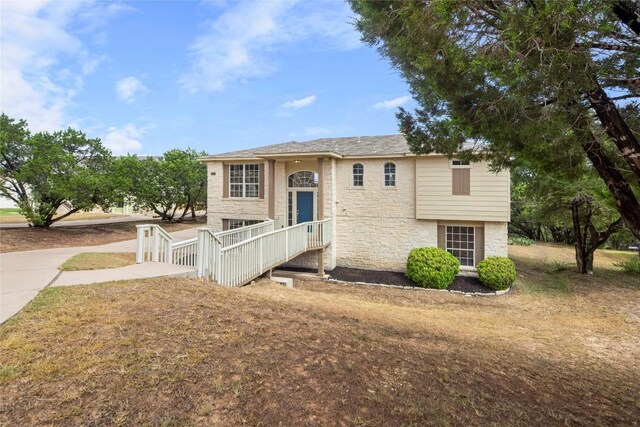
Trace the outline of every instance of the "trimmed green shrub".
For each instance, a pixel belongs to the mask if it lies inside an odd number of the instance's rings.
[[[528,238],[520,236],[512,236],[508,238],[508,244],[511,245],[528,246],[533,245],[534,241]]]
[[[460,264],[458,259],[448,252],[439,248],[426,247],[422,248],[416,248],[411,251],[408,257],[407,264],[406,276],[416,284],[423,287],[439,289],[445,289],[452,283],[459,271]]]
[[[515,281],[516,273],[515,264],[509,258],[496,256],[486,258],[477,265],[477,270],[480,281],[487,286],[495,290],[503,290],[509,288],[511,284]]]

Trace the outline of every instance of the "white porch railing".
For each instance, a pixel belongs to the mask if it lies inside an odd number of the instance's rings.
[[[274,220],[269,219],[269,220],[248,226],[215,233],[215,235],[222,245],[222,247],[226,247],[262,234],[270,232],[274,230]]]
[[[331,219],[298,224],[290,227],[274,230],[274,221],[270,220],[257,224],[232,230],[214,233],[208,228],[200,228],[196,238],[174,243],[172,237],[158,225],[138,225],[138,243],[136,261],[140,263],[147,261],[163,262],[187,266],[196,267],[198,277],[211,279],[222,285],[231,287],[240,286],[271,269],[307,251],[321,249],[331,243],[332,235],[332,223]]]
[[[179,242],[172,245],[172,249],[171,262],[173,264],[187,266],[192,267],[196,267],[197,261],[197,237],[190,239]]]
[[[141,263],[150,261],[155,262],[169,263],[193,267],[198,267],[199,273],[198,255],[201,251],[198,237],[179,242],[173,244],[173,239],[161,226],[154,224],[137,225],[137,239],[136,262]],[[274,227],[274,220],[267,220],[260,223],[249,226],[217,233],[212,233],[207,229],[199,229],[199,237],[203,230],[209,232],[216,242],[221,242],[223,247],[272,231]],[[206,255],[203,260],[207,259]]]
[[[146,224],[144,225],[136,225],[137,229],[137,238],[136,263],[151,262],[156,262],[167,263],[171,262],[172,244],[173,238],[163,229],[159,225]]]
[[[300,224],[266,233],[230,246],[217,248],[217,259],[211,269],[210,277],[220,285],[233,287],[242,285],[269,270],[309,250],[320,249],[331,243],[331,219],[309,222]]]

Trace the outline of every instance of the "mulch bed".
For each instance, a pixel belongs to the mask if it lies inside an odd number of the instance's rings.
[[[336,267],[331,271],[327,271],[331,279],[347,282],[357,282],[421,288],[405,276],[403,272],[389,271],[382,271],[343,267]],[[496,292],[482,284],[477,277],[463,276],[457,276],[447,290],[471,293],[481,293],[492,294]],[[300,268],[291,267],[287,268],[279,267],[279,269],[294,271],[315,273],[316,269]]]
[[[366,270],[359,268],[337,267],[328,273],[332,279],[348,282],[352,282],[375,283],[384,285],[407,286],[413,288],[420,288],[403,274],[397,271],[386,271]],[[486,294],[493,294],[495,291],[483,285],[477,277],[461,276],[457,276],[452,283],[447,289],[451,291],[470,292],[474,292]]]

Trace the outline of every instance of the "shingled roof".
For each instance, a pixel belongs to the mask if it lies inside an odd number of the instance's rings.
[[[299,142],[295,141],[212,155],[201,158],[203,160],[256,158],[281,155],[286,156],[322,153],[329,153],[339,157],[392,156],[400,156],[412,154],[405,138],[401,133],[393,135],[325,138]],[[482,150],[482,144],[469,142],[463,145],[463,150]]]
[[[397,155],[410,154],[410,149],[403,135],[397,134],[395,135],[329,138],[318,139],[302,142],[295,141],[218,154],[205,157],[202,159],[233,158],[252,158],[264,155],[291,154],[324,153],[331,153],[341,156]]]

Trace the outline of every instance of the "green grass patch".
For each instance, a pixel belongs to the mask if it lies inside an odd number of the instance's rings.
[[[0,366],[0,384],[7,382],[9,382],[20,374],[19,368],[17,366],[9,365],[2,365],[4,366]]]
[[[5,217],[20,216],[19,209],[17,208],[0,208],[0,217]]]
[[[26,307],[25,311],[30,312],[35,312],[55,307],[63,300],[63,288],[48,287],[40,292],[36,298],[32,300],[30,304]]]
[[[516,287],[526,293],[536,295],[544,294],[552,296],[562,296],[570,294],[570,282],[567,276],[558,272],[559,273],[546,273],[543,280],[535,281],[529,280],[525,282],[520,281],[516,283]]]
[[[74,271],[91,270],[117,268],[135,264],[135,253],[107,253],[87,252],[75,255],[60,266],[59,269],[63,271]]]

